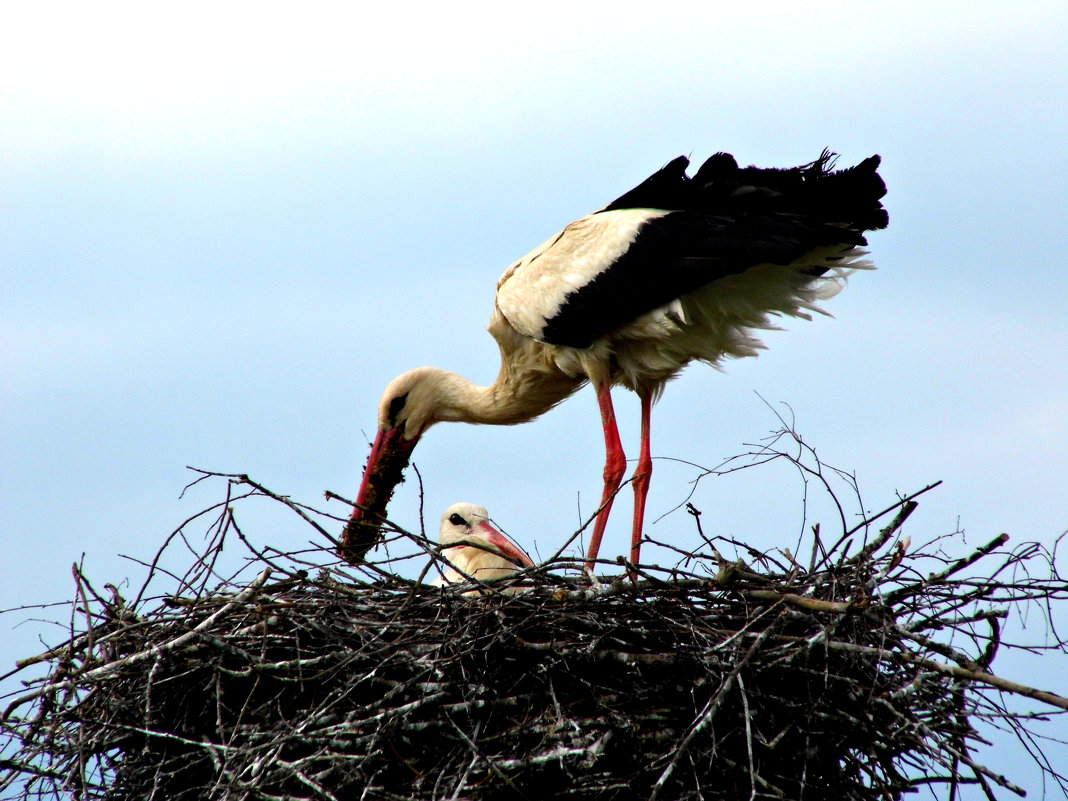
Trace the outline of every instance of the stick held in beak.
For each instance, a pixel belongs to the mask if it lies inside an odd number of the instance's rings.
[[[367,552],[377,545],[381,538],[381,526],[385,519],[385,513],[395,487],[403,481],[403,472],[407,467],[418,438],[405,439],[402,427],[380,429],[371,450],[356,501],[356,507],[343,532],[338,552],[343,559],[351,564],[361,564]]]

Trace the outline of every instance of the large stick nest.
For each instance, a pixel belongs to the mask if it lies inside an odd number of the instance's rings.
[[[977,761],[982,725],[992,723],[1033,740],[1029,727],[1068,708],[1066,699],[992,675],[1004,620],[1012,608],[1035,605],[1051,624],[1053,604],[1068,597],[1068,585],[1056,574],[1055,555],[1033,544],[1007,550],[1004,535],[958,559],[947,557],[939,539],[913,549],[899,531],[916,502],[905,498],[825,547],[819,536],[805,566],[787,552],[765,555],[739,545],[731,562],[702,531],[704,546],[669,568],[623,566],[615,580],[590,580],[574,560],[558,557],[494,586],[437,588],[400,578],[393,571],[402,542],[435,556],[432,542],[396,528],[380,562],[354,568],[337,563],[329,549],[287,555],[255,549],[236,525],[231,496],[218,506],[209,544],[166,594],[124,600],[112,585],[100,594],[79,570],[69,639],[18,667],[46,666],[8,706],[1,725],[10,740],[3,786],[24,798],[194,799],[633,798],[692,799],[896,799],[917,788],[979,784],[990,798],[1015,784]],[[223,542],[236,536],[255,553],[244,571],[220,581],[218,571]],[[236,475],[229,482],[285,503],[325,534],[312,511]],[[1032,698],[1043,712],[1009,711],[1007,697]],[[1036,758],[1063,792],[1066,780],[1038,751]],[[162,553],[151,566],[149,580],[164,572]],[[1062,637],[1046,647],[1065,650]]]

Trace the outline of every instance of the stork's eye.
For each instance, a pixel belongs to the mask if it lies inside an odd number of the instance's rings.
[[[468,523],[459,513],[455,513],[450,516],[449,521],[452,525],[469,527]]]
[[[390,402],[388,414],[391,425],[396,425],[398,416],[405,406],[408,395],[406,392],[405,394],[394,398]]]

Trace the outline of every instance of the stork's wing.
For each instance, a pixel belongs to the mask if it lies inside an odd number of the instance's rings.
[[[688,292],[759,265],[779,265],[816,278],[830,268],[847,252],[866,243],[864,231],[886,226],[888,218],[879,201],[886,190],[876,171],[878,156],[849,170],[829,172],[827,158],[793,170],[739,169],[730,156],[720,154],[709,159],[692,180],[685,175],[686,159],[679,158],[601,211],[577,221],[510,268],[498,286],[497,306],[519,332],[546,343],[582,348],[645,313],[664,306]]]

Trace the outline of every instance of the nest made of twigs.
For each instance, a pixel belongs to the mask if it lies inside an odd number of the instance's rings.
[[[171,594],[125,602],[114,588],[102,596],[80,575],[77,603],[86,624],[62,644],[19,665],[46,664],[48,671],[9,703],[1,725],[16,747],[7,757],[5,787],[22,797],[225,799],[457,798],[896,799],[917,788],[980,784],[991,798],[997,789],[1020,790],[976,759],[980,723],[1026,728],[1035,718],[1006,709],[1002,693],[1028,696],[1053,711],[1068,709],[1068,700],[991,674],[1007,611],[1022,604],[1062,602],[1068,588],[1055,571],[1055,555],[1031,545],[1007,551],[1003,536],[959,560],[948,559],[935,544],[911,550],[898,531],[916,503],[906,499],[881,513],[889,522],[852,555],[840,541],[801,566],[791,555],[743,551],[746,560],[727,561],[710,541],[670,569],[630,565],[611,581],[584,576],[575,561],[560,557],[493,586],[436,588],[397,577],[382,565],[355,569],[337,563],[326,548],[318,556],[256,552],[253,581],[237,577],[209,586],[224,536],[237,532],[228,496],[215,540]],[[423,538],[395,530],[394,536],[434,551]],[[242,477],[232,477],[291,506],[299,507]],[[1047,763],[1045,770],[1064,790],[1064,776]],[[978,580],[973,571],[984,561],[992,564]]]

